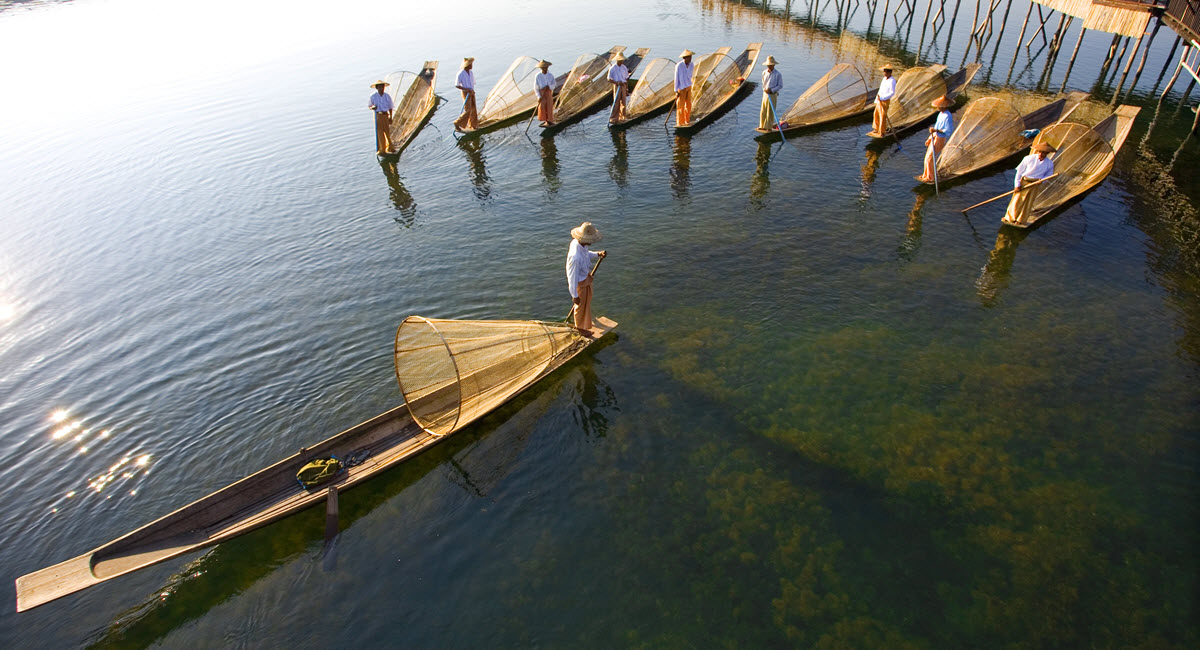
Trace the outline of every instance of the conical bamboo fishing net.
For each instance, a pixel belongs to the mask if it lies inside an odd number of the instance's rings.
[[[437,435],[446,435],[502,404],[538,378],[558,356],[586,342],[574,327],[565,324],[534,321],[475,321],[431,319],[410,315],[397,330],[395,348],[395,365],[398,382],[410,412],[418,425]]]
[[[713,53],[702,56],[696,64],[693,80],[693,91],[692,122],[697,121],[715,110],[731,95],[739,91],[742,71],[734,60],[725,54]]]
[[[842,63],[836,66],[804,92],[781,118],[789,126],[801,126],[831,121],[855,114],[864,110],[871,101],[866,83],[860,71],[854,65]]]
[[[481,127],[504,121],[535,107],[537,102],[535,95],[535,78],[538,73],[537,60],[527,56],[517,58],[500,78],[488,94],[485,104],[479,114],[479,123]]]
[[[1088,126],[1070,122],[1064,122],[1052,125],[1041,130],[1035,138],[1031,146],[1045,142],[1053,146],[1056,150],[1060,151],[1072,142],[1091,130]]]
[[[1096,131],[1088,130],[1053,156],[1054,170],[1057,176],[1043,183],[1032,207],[1032,213],[1039,217],[1100,182],[1111,170],[1114,157],[1114,152],[1108,141]]]
[[[959,124],[949,138],[939,157],[938,172],[942,179],[952,178],[980,168],[1009,156],[1024,147],[1025,139],[1021,134],[1024,129],[1024,123],[1021,114],[1009,103],[994,97],[987,97],[969,103],[959,116]]]
[[[437,67],[427,67],[420,73],[404,72],[393,72],[383,79],[389,83],[395,108],[392,119],[390,134],[392,145],[392,153],[399,151],[408,143],[436,100],[434,88]],[[429,62],[435,66],[437,62]]]
[[[896,93],[887,110],[888,124],[892,130],[898,130],[927,118],[937,111],[930,104],[936,99],[947,94],[946,83],[939,72],[925,67],[917,67],[906,70],[898,79]]]
[[[555,109],[555,118],[560,121],[586,109],[599,99],[607,95],[611,89],[607,77],[609,62],[606,57],[589,53],[579,56],[566,79],[559,94]]]
[[[661,57],[651,60],[644,69],[633,90],[627,99],[626,114],[630,120],[652,112],[670,102],[675,98],[674,84],[674,70],[676,62],[670,59]]]

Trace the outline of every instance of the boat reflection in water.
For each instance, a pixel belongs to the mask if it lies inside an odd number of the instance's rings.
[[[483,152],[483,141],[479,138],[459,138],[456,145],[463,151],[470,165],[471,182],[473,186],[473,192],[479,201],[484,202],[490,200],[491,180],[486,170],[486,158]]]
[[[625,131],[621,129],[611,129],[610,134],[612,138],[614,147],[614,154],[608,165],[608,173],[615,184],[624,190],[628,183],[628,151]]]
[[[556,195],[562,184],[559,177],[560,165],[557,155],[557,146],[554,138],[541,138],[540,143],[540,152],[542,163],[543,186],[547,199]]]
[[[983,305],[988,307],[995,306],[1001,293],[1008,285],[1018,246],[1028,234],[1030,230],[1001,226],[993,249],[989,254],[980,276],[975,283],[977,293]]]
[[[751,205],[756,211],[765,207],[765,198],[770,189],[769,164],[772,152],[771,142],[759,142],[755,157],[756,168],[751,180],[750,195]]]
[[[399,176],[396,161],[381,160],[380,165],[384,172],[389,188],[389,197],[394,207],[401,215],[394,218],[396,222],[405,227],[411,227],[415,220],[417,205],[412,196],[404,186]]]
[[[901,259],[911,261],[915,256],[921,244],[923,212],[925,203],[930,195],[922,191],[917,191],[913,207],[907,215],[906,232],[898,249],[898,254]]]
[[[690,138],[686,136],[676,136],[673,150],[672,163],[669,169],[672,192],[676,200],[686,202],[690,201],[690,180],[689,176],[690,166]]]

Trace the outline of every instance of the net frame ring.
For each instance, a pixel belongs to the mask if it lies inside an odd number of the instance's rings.
[[[434,436],[441,437],[455,431],[462,414],[462,404],[463,396],[461,380],[461,373],[453,352],[441,331],[426,317],[413,315],[406,318],[397,329],[397,341],[401,329],[415,319],[419,319],[435,333],[441,341],[451,362],[455,375],[455,383],[458,393],[458,398],[455,410],[455,419],[448,432],[442,433],[434,431],[420,423],[409,402],[407,392],[404,388],[404,383],[400,376],[399,368],[395,369],[398,383],[405,398],[405,402],[414,421],[424,430]]]

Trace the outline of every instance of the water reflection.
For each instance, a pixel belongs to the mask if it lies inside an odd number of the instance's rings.
[[[600,438],[606,435],[609,422],[605,413],[617,406],[617,399],[614,390],[598,376],[595,370],[596,361],[580,365],[579,380],[574,384],[579,397],[577,408],[578,420],[585,434],[590,438]]]
[[[559,177],[560,167],[557,155],[557,146],[554,137],[540,138],[540,150],[542,161],[543,186],[548,197],[553,197],[561,187],[561,182]]]
[[[457,146],[463,151],[470,165],[470,173],[473,192],[477,199],[482,202],[490,200],[491,181],[486,169],[486,158],[483,152],[483,140],[479,138],[461,138],[456,141]]]
[[[617,186],[623,189],[627,188],[628,178],[628,152],[626,140],[626,134],[624,129],[609,130],[614,144],[614,153],[608,165],[608,170],[610,177]]]
[[[910,262],[914,257],[921,244],[923,211],[924,205],[929,196],[927,193],[918,191],[912,208],[908,214],[906,225],[906,232],[898,249],[898,254],[900,258]]]
[[[756,210],[766,207],[764,199],[770,189],[769,166],[772,150],[771,144],[766,142],[759,142],[755,157],[756,168],[751,180],[750,197],[752,207]]]
[[[389,188],[389,194],[392,204],[400,214],[395,220],[406,228],[414,224],[417,205],[414,200],[401,181],[395,161],[387,161],[381,160],[380,165],[384,172]]]
[[[1028,234],[1029,230],[1002,226],[998,233],[994,248],[989,254],[988,259],[976,284],[976,290],[984,306],[990,307],[995,305],[998,301],[1000,294],[1008,285],[1018,245]]]
[[[689,177],[690,163],[690,137],[676,136],[673,149],[672,163],[669,169],[672,192],[676,200],[686,202],[690,201],[690,181]]]
[[[869,199],[871,195],[871,187],[875,179],[876,173],[879,166],[880,150],[873,148],[867,148],[865,151],[865,161],[861,168],[860,200],[865,201]]]

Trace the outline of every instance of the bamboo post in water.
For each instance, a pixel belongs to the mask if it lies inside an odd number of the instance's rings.
[[[1140,62],[1133,79],[1126,93],[1126,99],[1130,95],[1138,82],[1143,71],[1149,52],[1152,47],[1153,41],[1155,37],[1162,25],[1161,19],[1159,19],[1151,33],[1150,37],[1145,46]]]
[[[1128,74],[1136,57],[1139,48],[1145,35],[1143,31],[1143,34],[1139,35],[1135,43],[1134,48],[1130,54],[1119,82],[1113,95],[1110,105],[1114,106],[1118,100]]]
[[[1116,78],[1117,71],[1120,67],[1121,61],[1123,61],[1127,50],[1130,38],[1129,37],[1125,37],[1119,54],[1112,61],[1111,75],[1109,78],[1109,84]]]
[[[338,491],[336,486],[331,486],[327,492],[326,515],[325,538],[326,544],[338,535],[339,523]]]
[[[1081,27],[1078,39],[1071,56],[1069,62],[1060,91],[1061,92],[1065,89],[1071,72],[1084,35],[1087,31],[1085,27]]]
[[[1152,95],[1156,91],[1172,61],[1175,53],[1181,41],[1181,36],[1177,36],[1173,45],[1165,61],[1159,76],[1157,78],[1152,91],[1151,90]]]

